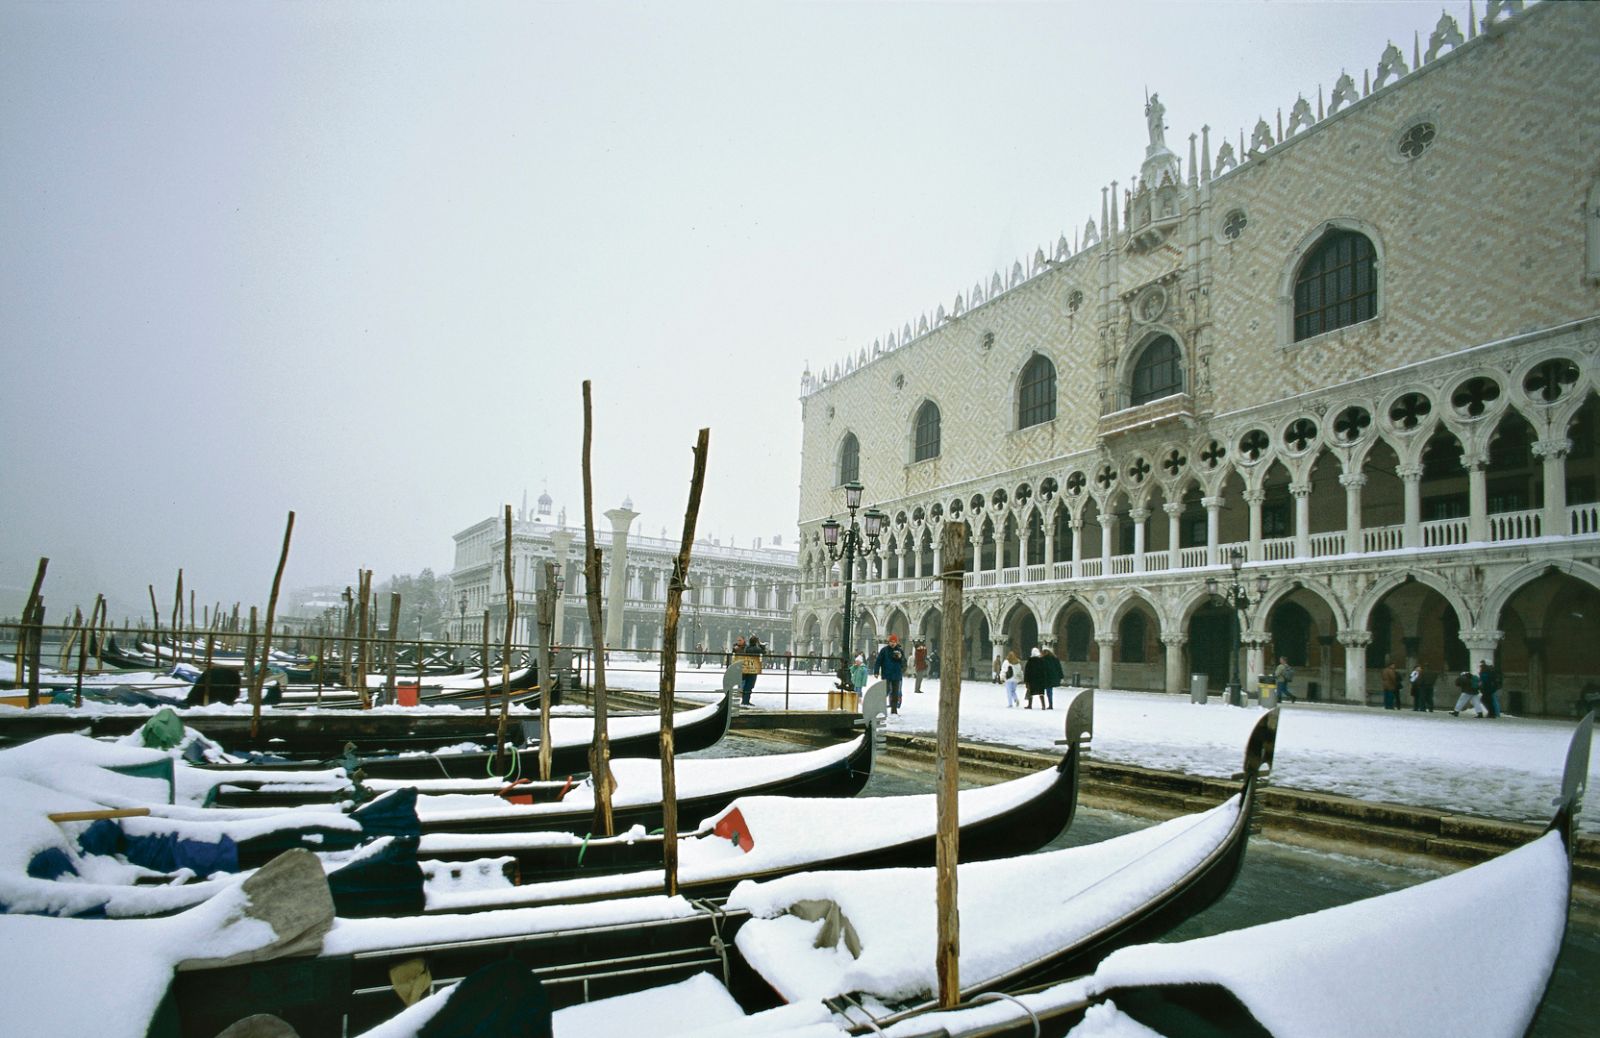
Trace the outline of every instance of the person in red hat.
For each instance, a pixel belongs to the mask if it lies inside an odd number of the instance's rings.
[[[887,686],[888,702],[891,714],[897,714],[902,698],[902,681],[906,658],[904,650],[900,647],[897,634],[890,634],[887,643],[881,647],[874,661],[873,674],[883,678]]]

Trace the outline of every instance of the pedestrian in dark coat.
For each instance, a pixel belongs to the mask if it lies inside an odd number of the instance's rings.
[[[1064,677],[1064,671],[1060,661],[1049,647],[1044,646],[1041,653],[1045,668],[1045,709],[1053,709],[1053,697],[1055,689],[1060,685]]]
[[[1500,686],[1500,676],[1488,660],[1480,662],[1478,676],[1479,688],[1483,703],[1488,712],[1489,718],[1497,718],[1502,714],[1497,694]]]
[[[1393,660],[1386,664],[1381,677],[1383,693],[1384,710],[1399,710],[1399,676]]]
[[[1046,666],[1039,648],[1034,646],[1023,668],[1023,680],[1026,690],[1026,709],[1033,709],[1033,701],[1036,696],[1043,698],[1045,688]]]
[[[874,660],[873,674],[884,679],[886,686],[888,702],[891,714],[897,714],[902,700],[902,683],[906,658],[904,650],[899,644],[897,635],[890,633],[887,643],[881,647]]]

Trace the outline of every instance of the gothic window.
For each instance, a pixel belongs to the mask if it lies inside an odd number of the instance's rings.
[[[1297,272],[1294,285],[1294,342],[1370,319],[1376,315],[1377,279],[1374,249],[1369,239],[1357,232],[1336,229],[1323,236],[1307,255]]]
[[[836,486],[859,480],[859,442],[854,433],[846,433],[839,447]]]
[[[1053,420],[1056,415],[1056,374],[1054,366],[1048,358],[1037,354],[1030,359],[1021,372],[1018,385],[1018,415],[1017,428],[1022,429]]]
[[[1172,336],[1162,335],[1149,343],[1141,353],[1132,373],[1130,405],[1136,406],[1182,392],[1184,388],[1180,350]]]
[[[941,451],[941,420],[939,407],[933,401],[925,401],[917,411],[914,424],[914,445],[913,460],[918,462],[938,457]]]
[[[1399,140],[1398,149],[1406,159],[1416,159],[1431,146],[1436,136],[1436,128],[1433,123],[1424,121],[1416,124],[1407,129]]]
[[[1223,227],[1223,234],[1230,240],[1237,240],[1242,234],[1248,223],[1248,217],[1242,209],[1234,209],[1228,213],[1224,220]]]

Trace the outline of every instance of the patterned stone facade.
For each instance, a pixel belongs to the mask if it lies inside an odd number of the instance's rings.
[[[867,500],[891,516],[881,556],[858,568],[859,636],[934,633],[938,532],[949,518],[970,523],[967,657],[984,673],[994,648],[1044,641],[1102,685],[1181,689],[1197,671],[1218,685],[1230,666],[1231,616],[1203,586],[1239,550],[1250,583],[1264,573],[1268,590],[1242,617],[1248,674],[1284,653],[1321,696],[1362,701],[1388,659],[1453,671],[1494,658],[1529,712],[1568,713],[1600,667],[1593,631],[1600,614],[1600,289],[1594,257],[1600,221],[1600,116],[1592,102],[1592,70],[1600,66],[1600,6],[1494,4],[1463,33],[1447,13],[1409,62],[1392,46],[1362,88],[1343,75],[1328,104],[1299,99],[1284,122],[1214,148],[1207,127],[1189,137],[1186,165],[1167,149],[1160,98],[1149,107],[1150,145],[1137,183],[1111,186],[1074,252],[1065,243],[993,280],[831,371],[803,376],[804,431],[800,511],[802,598],[794,619],[798,647],[834,649],[840,626],[840,572],[820,543],[820,522],[840,507],[844,444],[854,443]],[[1371,309],[1316,335],[1296,326],[1296,284],[1340,232],[1371,251]],[[1054,366],[1054,418],[1019,429],[1023,372],[1039,356]],[[940,414],[936,456],[916,462],[916,415],[931,400]],[[1150,356],[1173,348],[1177,381],[1150,395]]]

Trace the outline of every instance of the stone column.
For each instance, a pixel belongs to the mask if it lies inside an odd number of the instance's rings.
[[[1113,672],[1114,652],[1116,637],[1115,633],[1102,631],[1097,633],[1095,637],[1099,647],[1097,688],[1109,688],[1113,687],[1114,676]]]
[[[1346,518],[1345,549],[1346,553],[1358,553],[1364,550],[1362,531],[1361,508],[1362,491],[1368,479],[1363,472],[1358,472],[1341,474],[1339,480],[1346,490]]]
[[[1181,538],[1180,523],[1183,506],[1181,502],[1166,502],[1162,507],[1168,518],[1169,561],[1168,566],[1170,570],[1178,570],[1181,565],[1181,551],[1180,544]]]
[[[1403,482],[1404,500],[1404,520],[1403,547],[1416,548],[1421,546],[1422,541],[1421,528],[1421,507],[1420,486],[1423,470],[1419,465],[1402,465],[1396,470]]]
[[[1166,692],[1182,693],[1186,690],[1184,671],[1184,647],[1187,641],[1187,635],[1180,633],[1170,633],[1161,635],[1161,640],[1165,647],[1166,680]]]
[[[568,562],[573,535],[571,531],[562,528],[551,532],[550,539],[558,573],[565,575]],[[564,645],[564,620],[566,595],[574,589],[569,589],[556,599],[551,637],[553,645]]]
[[[1101,532],[1101,559],[1102,563],[1101,576],[1109,576],[1111,572],[1111,565],[1114,516],[1102,511],[1099,516]]]
[[[1053,521],[1047,522],[1040,518],[1043,525],[1044,555],[1041,561],[1046,567],[1053,567],[1055,550],[1055,525]],[[1052,570],[1046,569],[1047,577]]]
[[[1069,579],[1076,579],[1081,575],[1082,545],[1082,532],[1084,523],[1081,517],[1075,516],[1068,520],[1071,533],[1071,556],[1069,564]]]
[[[1469,651],[1470,668],[1475,675],[1481,663],[1487,662],[1493,667],[1496,650],[1503,637],[1503,631],[1491,629],[1480,629],[1471,631],[1461,632],[1461,640]]]
[[[1207,514],[1207,538],[1205,562],[1207,567],[1219,565],[1219,545],[1220,511],[1225,499],[1220,496],[1209,496],[1201,499]]]
[[[1256,686],[1258,676],[1262,673],[1267,639],[1254,631],[1244,638],[1245,654],[1244,669],[1240,676],[1241,686],[1246,695]]]
[[[1131,508],[1129,515],[1134,524],[1133,565],[1134,572],[1145,572],[1145,549],[1146,529],[1145,524],[1150,514],[1150,510],[1142,507]]]
[[[977,652],[976,637],[975,633],[971,652],[969,656],[975,663],[982,664],[977,669],[978,677],[983,678],[991,673],[994,656],[1004,657],[1009,647],[1009,638],[1003,635],[991,636],[991,649],[988,657]],[[1019,687],[1019,700],[1022,695],[1020,673],[1018,677]]]
[[[1248,561],[1260,561],[1262,556],[1262,507],[1265,497],[1265,491],[1261,488],[1246,489],[1244,496],[1249,509],[1249,538]]]
[[[1571,440],[1563,437],[1537,441],[1532,452],[1543,460],[1544,502],[1541,533],[1545,536],[1564,536],[1570,533],[1566,511],[1565,460],[1572,446]]]
[[[1344,664],[1345,682],[1344,697],[1346,701],[1365,705],[1367,701],[1367,682],[1366,651],[1371,641],[1369,632],[1356,630],[1339,631],[1338,639],[1344,650]]]
[[[1310,483],[1291,483],[1290,491],[1294,500],[1295,514],[1295,557],[1301,559],[1310,558],[1312,554],[1309,524],[1309,496],[1311,492]]]
[[[1469,463],[1467,467],[1469,480],[1469,509],[1468,538],[1469,542],[1480,543],[1489,541],[1489,527],[1487,513],[1486,462],[1476,460]]]
[[[612,540],[610,552],[610,576],[607,594],[604,643],[607,647],[621,644],[625,611],[627,568],[627,543],[629,527],[638,514],[626,506],[605,511],[604,515],[612,523]]]

